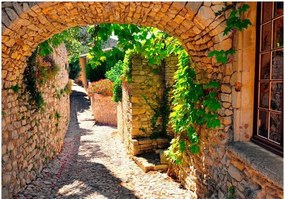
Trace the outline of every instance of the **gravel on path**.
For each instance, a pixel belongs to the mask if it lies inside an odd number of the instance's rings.
[[[56,157],[44,168],[39,176],[14,198],[89,198],[104,199],[102,198],[119,199],[139,198],[146,199],[174,199],[195,198],[194,193],[182,188],[180,184],[174,181],[164,173],[154,171],[145,173],[137,166],[127,153],[127,151],[121,140],[120,136],[115,128],[107,126],[101,126],[95,125],[90,107],[89,101],[83,88],[73,83],[73,92],[71,96],[71,119],[68,131],[65,137],[62,152]]]

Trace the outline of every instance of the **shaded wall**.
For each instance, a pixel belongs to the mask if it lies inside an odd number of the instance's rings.
[[[11,88],[3,88],[2,91],[2,194],[3,198],[9,198],[23,188],[26,184],[31,182],[42,169],[45,164],[51,160],[54,156],[60,152],[65,134],[69,123],[70,110],[69,103],[69,95],[63,94],[58,96],[59,89],[64,89],[68,82],[68,76],[67,67],[68,65],[67,52],[64,45],[60,45],[54,52],[51,57],[60,69],[54,79],[48,81],[42,85],[38,85],[40,91],[46,104],[45,104],[41,110],[36,110],[28,100],[29,96],[22,81],[18,83],[20,88],[18,92],[14,92]]]
[[[122,101],[118,106],[118,113],[122,113],[118,117],[118,129],[122,136],[125,143],[129,148],[130,152],[134,155],[148,152],[152,152],[157,149],[165,149],[169,144],[169,140],[164,137],[154,135],[153,128],[151,122],[156,110],[159,109],[162,104],[163,95],[167,87],[172,85],[174,81],[173,80],[174,73],[177,69],[177,57],[172,56],[163,61],[160,66],[150,65],[147,60],[144,59],[139,56],[135,56],[132,60],[131,73],[132,79],[132,83],[123,82],[122,86],[123,94]],[[156,125],[162,125],[162,118],[160,117],[156,120]]]
[[[98,94],[95,93],[90,96],[91,102],[91,106],[94,117],[96,123],[101,124],[109,125],[113,126],[117,126],[117,103],[113,102],[112,97],[110,96],[105,96]]]

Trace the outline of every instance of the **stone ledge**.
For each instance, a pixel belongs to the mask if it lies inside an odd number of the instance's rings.
[[[168,164],[160,161],[162,160],[159,158],[161,158],[160,154],[150,153],[146,154],[143,154],[139,156],[132,156],[132,158],[139,167],[146,173],[150,171],[159,171],[166,172],[168,168]]]
[[[234,142],[229,144],[229,151],[238,157],[238,158],[246,163],[259,173],[265,176],[271,181],[278,186],[278,187],[283,188],[283,158],[276,155],[268,151],[253,143],[249,142]]]

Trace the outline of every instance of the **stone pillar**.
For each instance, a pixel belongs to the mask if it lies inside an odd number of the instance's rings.
[[[87,58],[87,54],[82,55],[80,56],[80,60],[79,61],[81,70],[78,80],[81,81],[84,88],[87,88],[88,86],[86,74],[86,68]]]

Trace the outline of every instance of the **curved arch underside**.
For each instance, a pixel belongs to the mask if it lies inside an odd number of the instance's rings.
[[[5,89],[11,85],[7,81],[16,81],[21,80],[26,61],[38,44],[49,38],[53,35],[71,27],[103,23],[118,23],[135,24],[141,26],[148,26],[155,27],[179,39],[191,57],[199,74],[200,69],[207,70],[207,73],[219,72],[212,58],[206,57],[209,51],[215,49],[222,49],[226,50],[232,47],[232,39],[228,36],[223,36],[221,32],[225,29],[224,15],[219,16],[215,16],[215,12],[222,8],[222,3],[206,3],[200,2],[196,3],[149,2],[69,2],[15,3],[7,3],[2,6],[2,77],[5,81],[3,85]]]

